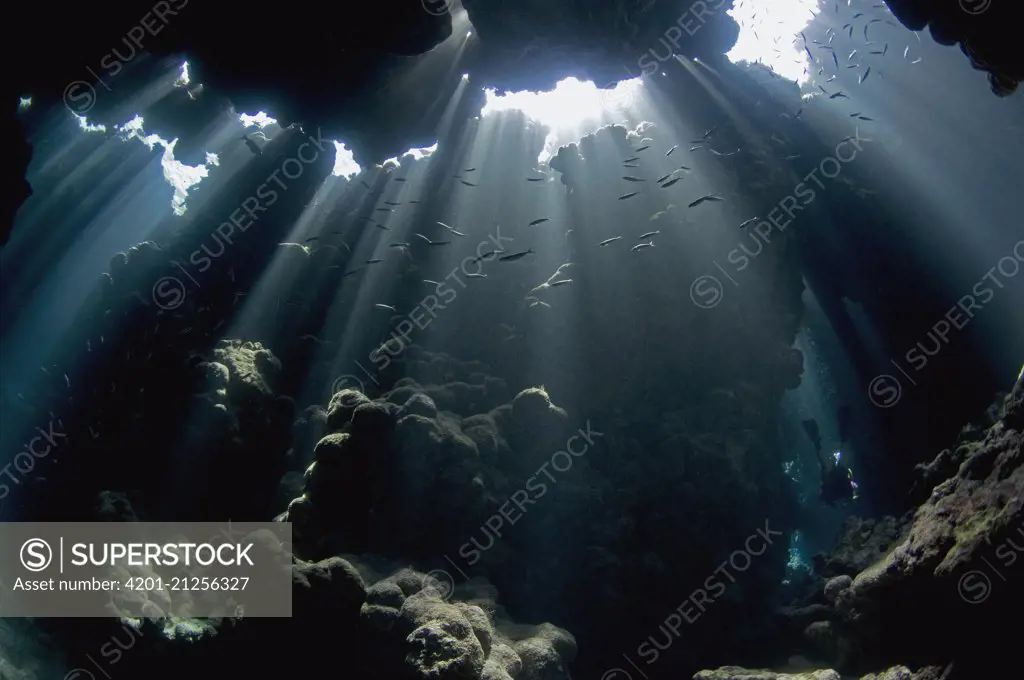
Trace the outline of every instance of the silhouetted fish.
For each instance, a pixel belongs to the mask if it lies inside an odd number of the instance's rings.
[[[536,252],[530,249],[509,255],[498,257],[499,261],[513,261],[521,259],[527,255]]]
[[[713,194],[709,194],[701,197],[690,203],[688,207],[692,208],[704,202],[709,201],[714,201],[719,202],[724,201],[724,198],[717,196]]]

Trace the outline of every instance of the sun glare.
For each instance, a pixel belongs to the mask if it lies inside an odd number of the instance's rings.
[[[215,166],[220,163],[216,154],[205,153],[205,163],[197,166],[189,166],[174,158],[174,148],[178,140],[166,141],[156,134],[144,134],[144,119],[138,115],[116,129],[124,142],[134,138],[146,145],[150,151],[158,146],[162,147],[161,166],[164,178],[174,190],[171,203],[174,214],[181,216],[187,211],[186,203],[190,189],[197,185],[209,175],[207,165]]]
[[[582,81],[571,77],[558,82],[553,90],[546,92],[521,91],[500,95],[493,89],[485,90],[485,102],[481,116],[509,110],[519,110],[531,119],[549,128],[549,135],[539,161],[544,162],[558,146],[560,137],[569,134],[577,138],[595,131],[604,123],[603,119],[613,112],[623,112],[628,109],[642,83],[640,79],[622,80],[613,88],[601,90],[591,81]]]
[[[744,62],[754,63],[759,61],[783,77],[801,84],[809,79],[811,65],[804,51],[798,34],[807,27],[818,9],[818,0],[749,0],[729,10],[728,14],[740,24],[740,32],[736,44],[726,56],[735,63]]]
[[[179,77],[174,84],[175,87],[182,87],[190,84],[189,65],[187,61],[182,64]]]
[[[243,113],[239,115],[239,119],[245,128],[256,126],[262,129],[270,125],[276,124],[279,121],[267,115],[264,111],[260,111],[254,115]]]
[[[336,150],[336,155],[335,162],[332,174],[336,176],[340,176],[346,179],[350,179],[361,172],[360,166],[355,162],[353,153],[346,147],[344,143],[335,141],[333,143]]]

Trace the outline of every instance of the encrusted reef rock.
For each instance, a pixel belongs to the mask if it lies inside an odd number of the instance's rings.
[[[733,666],[707,671],[701,671],[694,676],[694,680],[841,680],[840,674],[833,670],[819,670],[796,674],[782,674],[764,670],[751,670]]]
[[[306,468],[302,495],[292,501],[282,519],[293,522],[297,553],[313,560],[337,552],[371,552],[408,558],[433,559],[447,551],[455,552],[506,499],[507,475],[530,474],[565,441],[569,434],[566,411],[556,406],[543,388],[524,389],[510,404],[494,403],[508,391],[503,382],[487,378],[482,364],[456,364],[448,356],[421,354],[414,362],[422,379],[451,380],[471,368],[473,383],[451,382],[438,386],[422,385],[409,377],[375,400],[355,389],[345,388],[332,395],[326,414],[327,433],[313,448],[313,462]],[[489,407],[489,411],[473,412],[474,407]]]
[[[875,522],[850,519],[836,552],[822,563],[825,574],[834,576],[824,586],[825,599],[835,607],[829,622],[808,631],[808,637],[830,648],[841,670],[861,672],[901,662],[919,665],[955,663],[957,679],[979,677],[1011,667],[1012,635],[1003,623],[1013,612],[1024,590],[1014,571],[1024,549],[1024,437],[1019,422],[1021,377],[1010,394],[997,400],[986,428],[966,439],[961,432],[955,455],[945,449],[927,469],[933,477],[945,469],[950,475],[935,485],[928,498],[909,519],[909,524],[888,518]],[[898,669],[877,677],[904,677]]]
[[[318,674],[330,663],[344,665],[344,678],[357,680],[570,680],[569,665],[576,653],[576,642],[569,632],[547,623],[536,626],[515,624],[503,614],[493,589],[478,582],[452,589],[428,574],[408,568],[393,569],[378,558],[335,555],[314,563],[297,560],[292,566],[293,617],[286,620],[247,619],[243,616],[227,619],[114,619],[99,628],[125,650],[117,669],[132,677],[181,678],[190,667],[194,678],[220,677],[229,670],[241,677],[281,677]],[[0,653],[0,668],[23,680],[61,677],[64,673],[18,675],[18,666],[7,662]],[[301,654],[280,655],[260,653],[278,643],[302,650]],[[80,644],[83,655],[101,647],[103,637]],[[14,640],[5,635],[5,623],[0,625],[0,641]]]
[[[361,608],[362,619],[381,634],[404,642],[405,662],[418,679],[503,680],[510,677],[519,680],[569,680],[568,664],[576,657],[576,643],[571,633],[550,624],[524,626],[505,621],[494,621],[495,602],[477,599],[473,602],[457,601],[458,593],[429,575],[404,568],[372,585]]]
[[[887,553],[904,538],[909,529],[912,516],[909,515],[900,519],[889,516],[876,520],[851,517],[846,520],[841,533],[832,552],[826,557],[819,559],[819,573],[826,578],[841,575],[853,576],[870,566]]]
[[[927,478],[938,479],[925,502],[902,518],[884,517],[878,520],[849,517],[831,555],[815,559],[820,589],[813,598],[780,611],[783,633],[799,652],[848,676],[867,673],[861,680],[971,680],[982,677],[1000,677],[1014,666],[1015,628],[1010,624],[1024,592],[1024,581],[1014,571],[1024,550],[1024,432],[1020,427],[1023,370],[1010,393],[999,397],[978,427],[966,426],[957,439],[956,453],[945,449],[927,469]],[[802,663],[796,675],[731,667],[696,674],[695,680],[779,680],[840,677],[834,670],[808,672]]]
[[[779,673],[763,670],[751,670],[738,667],[725,667],[712,671],[702,671],[696,674],[693,680],[842,680],[841,676],[835,671],[830,669],[818,670],[799,673]],[[862,676],[859,680],[937,680],[940,669],[936,667],[927,667],[916,673],[903,666],[897,666],[880,673]]]

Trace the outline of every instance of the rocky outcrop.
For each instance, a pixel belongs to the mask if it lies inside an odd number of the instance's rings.
[[[887,4],[894,14],[912,30],[920,30],[926,26],[937,41],[946,45],[958,44],[974,68],[987,71],[992,91],[1000,96],[1010,96],[1024,77],[1024,60],[1013,42],[1015,27],[1011,18],[1009,5],[988,0],[890,0]]]
[[[842,680],[841,676],[835,671],[830,669],[818,670],[796,673],[779,673],[762,670],[752,670],[736,667],[725,667],[712,671],[702,671],[694,676],[694,680]],[[936,667],[925,668],[915,673],[903,666],[897,666],[880,673],[862,676],[859,680],[938,680],[940,669]]]
[[[280,621],[238,617],[208,620],[178,619],[110,620],[100,626],[121,651],[112,663],[109,655],[98,660],[128,674],[146,672],[148,677],[171,680],[191,668],[193,677],[214,678],[230,667],[243,676],[284,677],[289,674],[314,675],[333,665],[345,668],[345,677],[355,680],[570,680],[569,666],[576,654],[576,642],[569,632],[547,623],[536,626],[515,624],[503,612],[492,589],[482,588],[478,581],[473,587],[449,590],[427,574],[407,568],[396,569],[374,558],[333,556],[317,562],[296,561],[292,567],[293,618]],[[261,654],[277,643],[302,652],[293,654]],[[39,680],[64,674],[34,675],[29,668],[27,674],[11,675],[22,680]],[[102,646],[102,629],[95,648],[86,641],[79,645],[83,655]],[[0,669],[19,669],[0,655]]]
[[[854,576],[873,564],[899,543],[909,529],[912,515],[901,518],[885,517],[877,520],[865,519],[854,516],[847,518],[836,542],[836,546],[828,556],[819,559],[816,568],[821,577],[828,578],[842,575]]]

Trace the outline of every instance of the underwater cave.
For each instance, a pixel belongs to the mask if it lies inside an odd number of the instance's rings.
[[[364,6],[117,0],[103,7],[28,5],[10,37],[20,58],[8,70],[4,128],[16,181],[7,188],[0,246],[0,680],[339,676],[351,680],[968,680],[1010,676],[1024,582],[1024,224],[1014,203],[1024,171],[1024,62],[1009,4],[990,0],[382,0]]]

